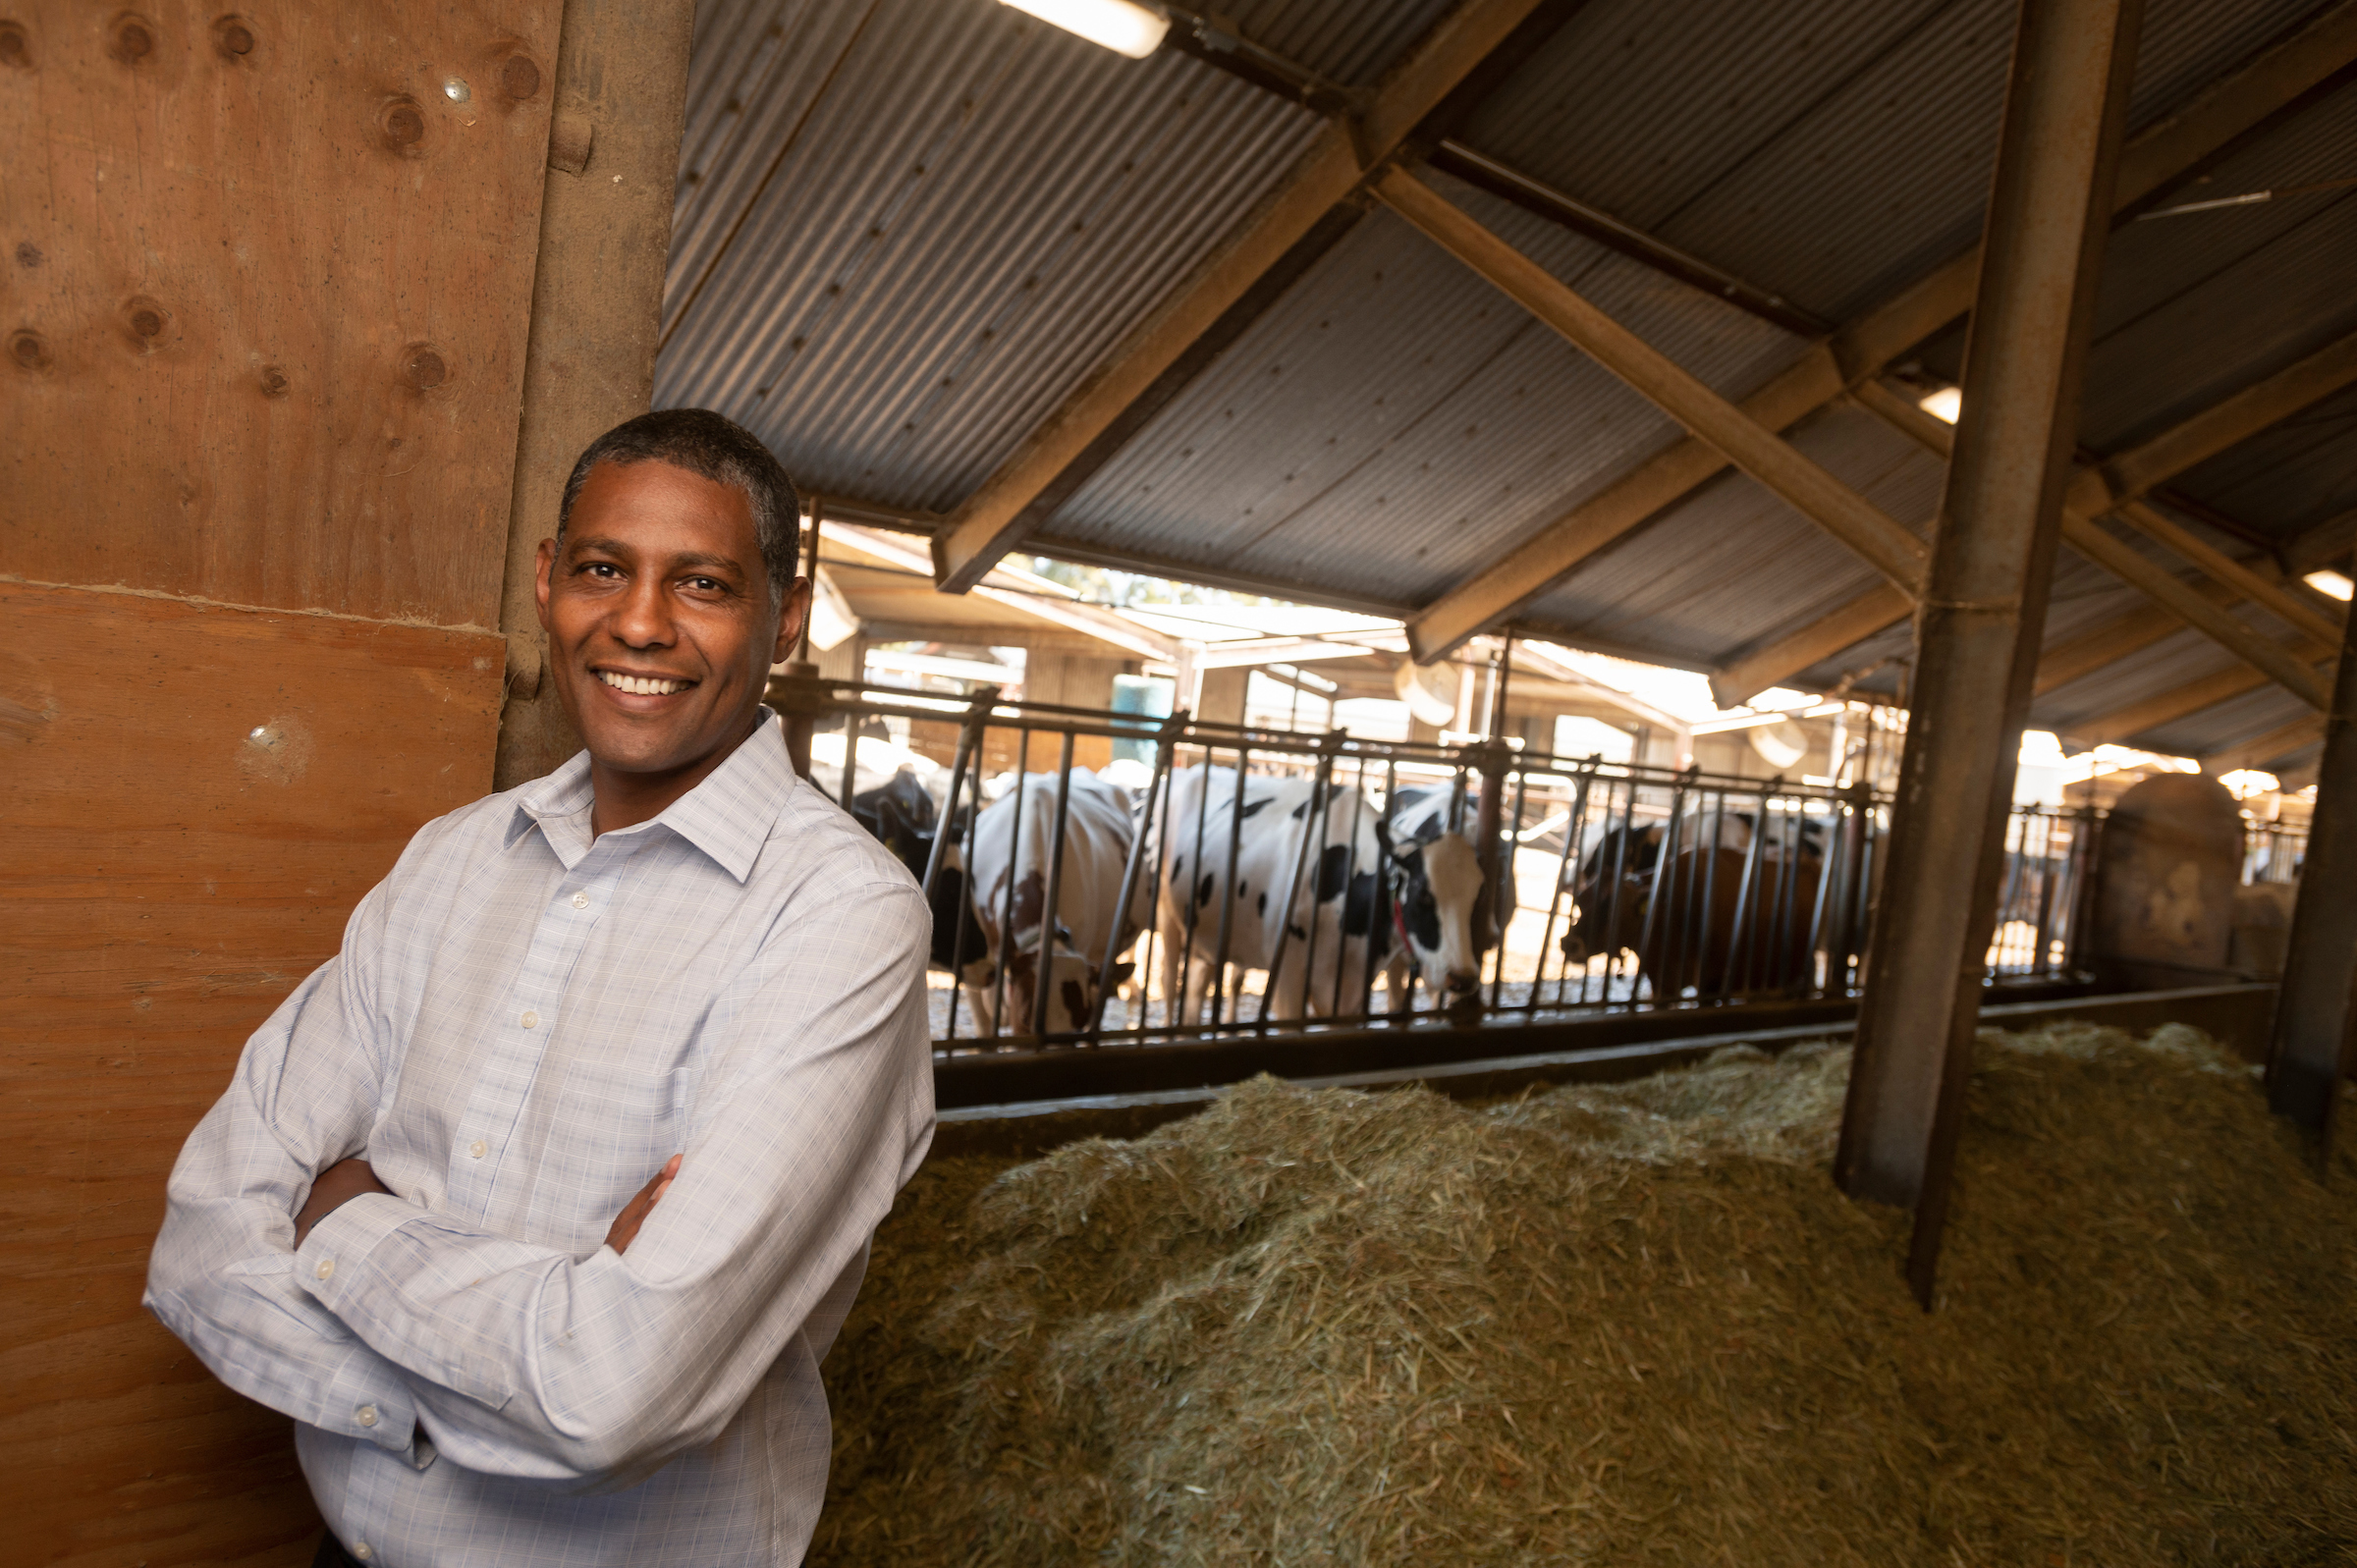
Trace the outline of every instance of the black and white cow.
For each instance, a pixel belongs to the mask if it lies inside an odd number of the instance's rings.
[[[1029,1034],[1044,987],[1047,1033],[1070,1033],[1091,1027],[1101,988],[1097,969],[1113,937],[1116,960],[1133,945],[1148,908],[1144,877],[1139,878],[1125,913],[1116,908],[1134,835],[1128,792],[1081,767],[1070,773],[1061,879],[1054,872],[1058,785],[1055,774],[1032,774],[983,810],[973,826],[970,868],[960,845],[947,851],[929,895],[934,921],[932,959],[958,974],[980,1035],[999,1033],[999,983],[1004,970],[1007,1033]],[[1118,960],[1104,982],[1116,986],[1132,971],[1131,963]],[[1051,921],[1046,906],[1050,880],[1057,880],[1056,909]]]
[[[1369,983],[1370,963],[1380,968],[1389,946],[1389,924],[1380,914],[1378,809],[1356,789],[1330,786],[1322,813],[1311,813],[1315,782],[1306,778],[1246,774],[1239,822],[1234,769],[1196,767],[1173,772],[1161,853],[1158,919],[1162,995],[1178,1003],[1173,1020],[1200,1024],[1220,946],[1223,910],[1227,918],[1227,961],[1238,970],[1275,971],[1267,996],[1268,1017],[1285,1018],[1356,1012]]]
[[[1409,965],[1430,991],[1453,1004],[1474,1000],[1486,954],[1495,947],[1514,908],[1512,844],[1502,843],[1499,856],[1500,884],[1492,891],[1483,879],[1475,834],[1479,808],[1478,791],[1467,791],[1455,831],[1449,828],[1454,785],[1443,783],[1395,790],[1378,827],[1390,879],[1390,901],[1401,946],[1391,955],[1389,988],[1395,1012],[1409,1003]],[[1485,893],[1494,900],[1486,930],[1479,917]]]
[[[937,824],[937,804],[910,769],[898,770],[887,784],[859,791],[851,800],[850,813],[856,821],[883,844],[919,880],[925,875]]]

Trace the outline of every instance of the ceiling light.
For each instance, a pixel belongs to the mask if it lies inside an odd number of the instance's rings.
[[[1952,386],[1933,392],[1918,401],[1918,406],[1938,418],[1952,425],[1958,422],[1961,404],[1961,388]]]
[[[2304,575],[2302,579],[2308,586],[2329,597],[2345,602],[2351,600],[2353,588],[2357,588],[2350,577],[2338,571],[2328,569],[2321,569]]]
[[[1132,0],[1000,0],[1004,4],[1130,58],[1143,58],[1158,49],[1170,25],[1167,18]]]

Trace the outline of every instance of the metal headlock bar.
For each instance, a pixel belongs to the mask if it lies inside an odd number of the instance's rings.
[[[1018,701],[991,686],[958,698],[796,674],[773,677],[769,691],[798,758],[823,734],[810,778],[875,832],[880,794],[924,795],[919,838],[895,844],[933,901],[938,939],[930,996],[937,1052],[1154,1047],[1429,1026],[1517,1025],[1597,1015],[1854,999],[1868,946],[1891,800],[1860,785],[1749,779],[1535,752],[1495,740],[1449,746]],[[2095,843],[2095,813],[2025,807],[2013,812],[1991,981],[2075,980]],[[1436,886],[1426,856],[1450,835],[1467,841],[1483,891]],[[1451,922],[1464,972],[1442,972]],[[1126,836],[1099,842],[1111,805]]]

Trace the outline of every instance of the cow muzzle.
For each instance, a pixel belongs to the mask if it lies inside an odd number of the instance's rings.
[[[1475,991],[1480,984],[1478,972],[1467,969],[1452,969],[1445,977],[1445,988],[1452,997],[1460,997]]]

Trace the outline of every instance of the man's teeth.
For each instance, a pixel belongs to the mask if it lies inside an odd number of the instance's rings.
[[[691,682],[685,680],[635,676],[612,672],[601,671],[596,673],[599,678],[610,686],[627,693],[655,695],[670,694],[686,689]]]

